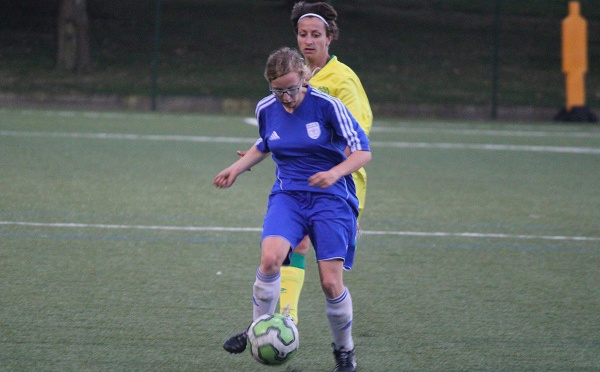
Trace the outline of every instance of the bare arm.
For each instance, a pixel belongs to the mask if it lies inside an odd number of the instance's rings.
[[[216,187],[221,188],[226,188],[231,186],[235,181],[238,175],[248,170],[255,165],[259,163],[269,156],[269,153],[262,153],[255,145],[247,151],[245,155],[241,157],[231,165],[222,171],[215,177],[213,182]]]
[[[355,151],[344,161],[329,170],[330,171],[318,172],[309,178],[309,186],[316,186],[322,188],[326,188],[331,186],[337,182],[342,177],[348,175],[364,166],[370,161],[372,156],[370,151]]]

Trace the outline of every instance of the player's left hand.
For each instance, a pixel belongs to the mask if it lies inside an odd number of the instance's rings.
[[[321,188],[327,188],[335,184],[339,179],[339,177],[337,173],[330,170],[325,172],[319,172],[315,174],[308,179],[310,186],[315,186]]]

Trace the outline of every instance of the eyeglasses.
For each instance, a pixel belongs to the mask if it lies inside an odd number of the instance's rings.
[[[302,85],[302,79],[300,79],[297,86],[293,88],[285,89],[282,90],[269,88],[269,89],[273,94],[279,98],[282,98],[286,93],[290,96],[295,96],[299,91]]]

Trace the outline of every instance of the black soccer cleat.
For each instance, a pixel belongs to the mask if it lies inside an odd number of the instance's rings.
[[[234,354],[238,354],[244,352],[246,348],[247,344],[247,331],[244,331],[233,336],[228,339],[224,342],[223,347],[227,352]]]
[[[336,366],[333,372],[354,372],[357,370],[357,366],[355,357],[355,353],[354,349],[348,351],[341,349],[336,350],[335,345],[331,345],[334,346],[334,351],[333,351],[336,362]]]

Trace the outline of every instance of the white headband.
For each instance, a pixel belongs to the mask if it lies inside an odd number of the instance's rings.
[[[327,27],[329,27],[329,23],[321,16],[315,13],[307,13],[303,15],[298,19],[298,22],[302,19],[306,17],[316,17],[323,21]]]

